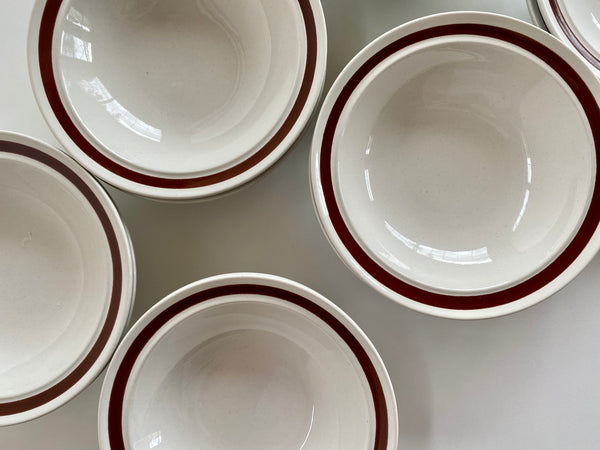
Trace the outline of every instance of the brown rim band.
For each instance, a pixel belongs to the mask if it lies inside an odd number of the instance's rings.
[[[315,76],[317,57],[317,32],[314,14],[309,0],[298,0],[302,15],[306,33],[307,53],[304,75],[298,95],[288,116],[273,137],[261,148],[239,164],[217,173],[201,177],[176,179],[153,176],[138,172],[124,166],[109,158],[84,137],[67,112],[60,98],[53,69],[52,47],[54,30],[62,0],[47,0],[40,24],[38,47],[38,56],[41,77],[47,99],[56,118],[65,132],[77,147],[95,162],[109,171],[123,178],[138,184],[165,189],[192,189],[216,184],[238,176],[257,165],[275,150],[290,132],[300,116],[307,102]]]
[[[78,176],[74,171],[58,160],[40,150],[18,143],[7,141],[0,141],[0,153],[10,153],[26,157],[42,163],[60,174],[76,187],[89,203],[97,215],[107,239],[112,261],[112,274],[113,280],[109,308],[102,328],[95,342],[83,360],[65,377],[56,384],[41,392],[26,398],[10,402],[0,403],[0,416],[7,416],[25,412],[41,406],[59,397],[76,384],[90,369],[102,353],[115,325],[118,313],[122,288],[122,268],[118,243],[116,235],[109,218],[100,201],[83,179]]]
[[[283,289],[269,286],[253,284],[233,284],[207,289],[193,294],[176,302],[161,312],[144,327],[131,343],[118,367],[111,390],[108,411],[108,438],[111,450],[122,450],[126,449],[123,431],[122,421],[124,397],[127,383],[137,359],[150,339],[170,320],[187,309],[211,299],[232,295],[256,295],[267,296],[289,302],[306,310],[318,317],[334,330],[348,346],[357,359],[365,375],[371,391],[375,414],[375,429],[374,450],[385,450],[387,446],[388,432],[387,406],[381,382],[374,366],[365,350],[356,338],[337,318],[320,306],[302,296]]]
[[[365,252],[351,234],[342,216],[335,197],[332,178],[332,146],[335,133],[342,111],[353,92],[366,75],[380,63],[393,54],[413,44],[429,39],[442,36],[467,34],[500,39],[524,49],[549,65],[560,75],[573,92],[585,111],[594,138],[596,161],[600,161],[600,111],[594,96],[580,75],[563,59],[553,51],[530,37],[505,28],[482,24],[465,23],[438,26],[422,30],[402,37],[381,49],[358,68],[342,89],[332,108],[326,124],[321,145],[320,164],[321,183],[326,205],[331,222],[339,238],[347,250],[369,275],[386,288],[404,297],[430,306],[458,310],[470,310],[495,307],[519,300],[542,288],[555,279],[576,260],[592,237],[600,221],[600,184],[598,179],[600,175],[597,170],[592,200],[586,215],[577,233],[569,244],[559,256],[543,270],[523,282],[506,289],[486,294],[470,296],[450,295],[431,292],[412,285],[396,277],[384,269]]]
[[[577,50],[591,65],[600,70],[600,61],[580,40],[576,35],[570,26],[560,7],[557,0],[548,0],[554,15],[561,29],[571,43]]]

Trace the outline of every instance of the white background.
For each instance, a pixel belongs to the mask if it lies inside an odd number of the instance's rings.
[[[530,309],[508,317],[474,322],[462,322],[425,316],[392,303],[355,278],[336,257],[320,229],[309,197],[308,160],[312,122],[303,138],[293,146],[285,160],[259,182],[235,194],[209,202],[183,205],[159,203],[139,198],[109,188],[131,233],[137,259],[138,287],[133,320],[168,293],[188,283],[207,276],[233,271],[260,271],[289,277],[321,292],[353,317],[374,342],[387,366],[396,390],[400,425],[400,449],[600,449],[600,301],[600,258],[596,258],[588,268],[562,292]],[[525,0],[323,0],[329,36],[329,60],[326,90],[349,59],[371,40],[392,27],[419,16],[451,10],[486,10],[505,14],[529,21]],[[0,129],[20,132],[56,144],[35,103],[29,84],[26,62],[26,34],[33,0],[0,0]],[[53,413],[28,423],[0,429],[0,449],[96,449],[96,411],[102,376],[74,400]]]

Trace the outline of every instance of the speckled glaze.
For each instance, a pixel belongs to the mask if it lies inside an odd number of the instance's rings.
[[[311,157],[312,194],[323,229],[339,255],[364,280],[394,300],[425,313],[457,318],[476,318],[506,314],[540,301],[570,280],[598,250],[598,218],[592,203],[597,202],[596,139],[598,83],[589,69],[563,45],[529,24],[497,15],[482,13],[449,13],[422,18],[396,28],[375,40],[355,57],[336,80],[325,101],[316,126]]]
[[[88,173],[60,151],[40,142],[22,135],[0,132],[0,265],[4,268],[0,276],[0,328],[2,332],[0,343],[0,425],[8,425],[36,418],[62,405],[86,387],[100,372],[109,359],[123,333],[133,302],[135,283],[135,266],[129,237],[108,195]]]
[[[319,97],[325,74],[326,36],[323,15],[319,0],[249,0],[239,4],[218,0],[160,2],[156,0],[100,3],[92,0],[39,0],[35,8],[30,25],[29,58],[32,83],[40,107],[49,125],[68,152],[96,175],[124,190],[159,199],[181,200],[210,197],[243,185],[270,167],[290,146],[304,127]]]
[[[600,4],[592,0],[536,0],[543,21],[546,25],[549,32],[561,40],[578,54],[594,71],[600,77]]]
[[[357,450],[361,449],[392,450],[397,449],[397,414],[393,390],[383,363],[369,340],[342,311],[317,293],[297,283],[276,276],[246,273],[223,275],[196,282],[173,293],[158,303],[137,322],[126,336],[108,370],[101,396],[99,412],[99,436],[101,449],[151,448],[159,444],[169,448],[259,449],[263,450],[284,448]]]

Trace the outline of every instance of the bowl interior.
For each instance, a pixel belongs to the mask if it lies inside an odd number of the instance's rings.
[[[95,212],[79,191],[67,180],[46,166],[28,158],[0,153],[0,266],[2,270],[0,283],[0,401],[11,401],[32,395],[55,383],[80,361],[94,341],[105,316],[112,280],[110,252],[102,226]]]
[[[600,59],[600,4],[592,0],[579,0],[575,1],[555,0],[567,23],[568,28],[572,31],[577,39],[598,59]]]
[[[289,112],[301,84],[306,56],[306,40],[301,10],[296,0],[249,0],[234,2],[224,0],[126,1],[64,0],[58,16],[53,41],[53,62],[59,93],[71,118],[87,139],[106,155],[131,169],[152,175],[171,177],[208,175],[235,165],[259,149],[274,134]]]
[[[493,38],[470,36],[453,36],[430,39],[402,50],[375,68],[356,89],[342,113],[333,143],[332,166],[335,193],[342,214],[356,240],[372,258],[392,274],[431,291],[466,294],[490,292],[513,285],[538,272],[560,254],[573,237],[586,214],[594,184],[596,162],[592,135],[582,107],[561,78],[547,65],[520,48]]]
[[[352,450],[372,447],[374,438],[374,411],[369,386],[359,364],[345,343],[325,323],[298,307],[256,296],[229,296],[226,302],[214,303],[170,325],[169,332],[147,345],[148,349],[135,366],[127,388],[124,409],[125,443],[132,448],[154,446],[160,443],[170,448],[261,449],[303,448],[308,449],[341,448]]]

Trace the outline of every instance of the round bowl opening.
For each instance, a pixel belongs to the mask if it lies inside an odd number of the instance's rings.
[[[125,443],[133,448],[160,443],[175,448],[185,448],[191,445],[219,449],[269,449],[292,448],[316,449],[329,448],[360,449],[372,447],[375,422],[373,406],[368,383],[360,365],[344,341],[323,322],[300,308],[257,296],[242,295],[215,301],[165,326],[168,330],[148,343],[135,365],[127,387],[123,419]]]
[[[114,0],[104,3],[91,0],[63,1],[56,23],[53,46],[53,63],[59,94],[72,120],[87,139],[110,158],[131,169],[154,176],[179,177],[204,176],[224,170],[246,159],[269,140],[288,115],[301,84],[306,58],[306,39],[301,11],[297,1],[255,0],[234,3],[218,0],[181,0],[166,2],[151,0],[129,2]]]
[[[0,265],[3,269],[0,302],[0,328],[2,335],[0,342],[0,402],[15,401],[35,394],[56,383],[78,364],[95,341],[106,315],[112,282],[112,264],[106,236],[96,213],[81,193],[67,180],[43,164],[25,157],[0,153],[0,218],[1,240]]]
[[[595,162],[593,139],[584,112],[569,87],[550,67],[517,46],[492,38],[460,35],[435,38],[410,46],[377,66],[361,83],[350,98],[340,118],[333,144],[332,163],[333,186],[342,215],[355,239],[374,260],[392,274],[412,284],[442,293],[476,294],[497,291],[529,278],[553,261],[570,242],[586,214],[594,186]]]

